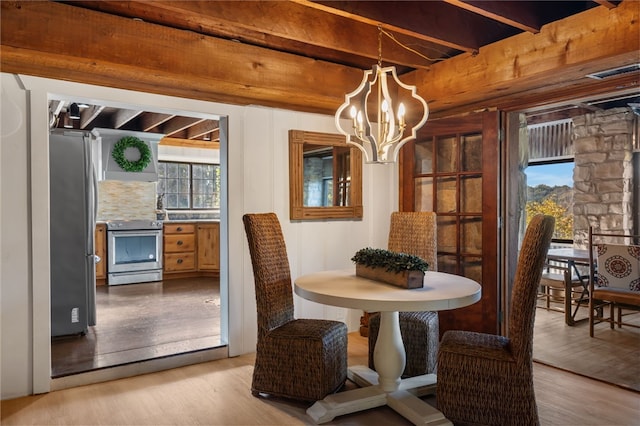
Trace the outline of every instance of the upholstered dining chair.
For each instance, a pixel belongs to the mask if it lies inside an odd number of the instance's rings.
[[[437,312],[426,311],[424,312],[399,312],[399,321],[402,338],[406,354],[406,364],[402,377],[411,377],[436,372],[436,365],[439,340],[439,320]],[[436,214],[432,212],[392,212],[390,220],[390,228],[388,240],[388,251],[401,252],[421,257],[429,264],[429,270],[437,270],[437,233]],[[369,317],[369,367],[375,370],[374,357],[374,350],[379,330],[380,316],[377,312]]]
[[[345,384],[347,373],[347,326],[343,322],[315,319],[295,319],[292,284],[285,242],[278,218],[274,213],[244,214],[243,219],[251,257],[255,284],[258,329],[256,355],[251,391],[254,396],[267,395],[315,402],[340,389]]]
[[[468,331],[452,330],[445,332],[440,343],[438,359],[438,373],[436,389],[437,406],[444,416],[455,424],[512,425],[538,425],[539,421],[533,385],[532,368],[533,333],[538,285],[555,224],[554,217],[536,214],[531,220],[527,228],[518,259],[511,298],[508,329],[508,337]]]
[[[601,322],[608,322],[613,330],[616,323],[620,327],[624,325],[639,328],[634,322],[623,320],[623,311],[630,311],[627,315],[640,312],[640,245],[616,243],[620,240],[627,240],[636,241],[640,240],[640,235],[636,235],[608,232],[595,232],[591,226],[589,232],[589,250],[591,262],[591,267],[589,283],[589,329],[590,337],[594,337],[594,326]],[[607,305],[609,312],[608,316],[605,315]],[[614,314],[617,307],[617,316]],[[593,256],[597,256],[594,262]]]

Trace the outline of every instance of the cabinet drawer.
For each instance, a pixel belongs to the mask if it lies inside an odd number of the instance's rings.
[[[195,234],[172,234],[166,235],[165,233],[164,240],[164,249],[165,253],[180,252],[189,252],[195,250]]]
[[[188,271],[195,269],[195,253],[192,252],[188,253],[173,253],[165,254],[164,259],[164,265],[163,269],[165,272]]]
[[[191,233],[191,234],[195,233],[195,224],[175,223],[177,224],[168,224],[164,223],[164,234],[187,234]]]

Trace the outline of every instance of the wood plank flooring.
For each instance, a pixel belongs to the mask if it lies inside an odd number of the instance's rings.
[[[52,345],[52,377],[58,377],[180,353],[196,351],[221,345],[220,337],[219,280],[212,278],[191,278],[118,286],[99,286],[97,295],[98,311],[98,323],[86,336],[53,340]],[[596,325],[595,338],[589,338],[587,321],[582,320],[572,327],[564,325],[563,313],[538,309],[536,315],[534,345],[534,357],[536,361],[635,390],[640,390],[640,330],[628,327],[612,330],[605,324]],[[585,318],[586,309],[582,308],[578,311],[577,319]],[[636,317],[640,323],[640,313]]]
[[[151,374],[57,391],[46,394],[2,401],[0,407],[2,425],[262,425],[313,425],[313,421],[306,415],[307,404],[277,399],[256,398],[251,395],[250,388],[255,357],[252,353],[242,356],[182,367]],[[541,425],[637,425],[640,418],[640,399],[637,393],[540,364],[534,362],[534,381]],[[359,413],[338,417],[327,425],[409,425],[407,421],[388,407],[380,407]],[[352,332],[349,336],[349,365],[365,364],[367,360],[367,339]],[[427,397],[426,402],[434,404],[434,397]]]
[[[535,323],[533,357],[535,361],[627,388],[640,392],[640,328],[626,327],[610,329],[608,323],[595,324],[594,338],[589,337],[589,330],[587,317],[588,311],[581,307],[578,311],[576,318],[578,322],[573,326],[566,325],[564,321],[564,313],[537,308]],[[640,313],[635,313],[626,319],[640,325]]]
[[[215,278],[191,278],[113,286],[98,286],[96,295],[97,311],[97,325],[89,328],[87,335],[52,339],[52,377],[54,378],[113,366],[216,347],[222,344],[220,337],[220,303],[219,280]]]

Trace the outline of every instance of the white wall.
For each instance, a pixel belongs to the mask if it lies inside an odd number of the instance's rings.
[[[364,165],[363,176],[364,219],[360,221],[288,221],[288,129],[335,132],[333,117],[259,107],[242,107],[148,94],[2,73],[2,130],[0,144],[1,223],[0,246],[1,350],[0,369],[1,399],[49,391],[50,381],[48,145],[47,105],[49,97],[98,100],[116,105],[141,105],[164,112],[169,104],[173,110],[205,115],[210,114],[228,117],[228,146],[221,148],[223,170],[227,168],[226,191],[228,209],[221,212],[222,263],[221,284],[227,283],[229,354],[233,356],[255,350],[256,321],[252,271],[242,220],[243,213],[273,211],[279,216],[287,245],[293,279],[306,272],[351,266],[350,258],[357,249],[367,246],[386,247],[389,213],[397,208],[397,174],[395,165]],[[296,316],[345,320],[352,331],[357,330],[360,313],[309,302],[296,297]]]

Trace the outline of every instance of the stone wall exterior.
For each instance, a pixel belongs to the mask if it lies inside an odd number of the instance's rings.
[[[633,183],[633,140],[635,117],[629,108],[616,108],[610,110],[595,112],[574,118],[574,152],[575,156],[574,181],[574,246],[587,248],[589,225],[599,232],[610,232],[631,234],[634,228]]]

